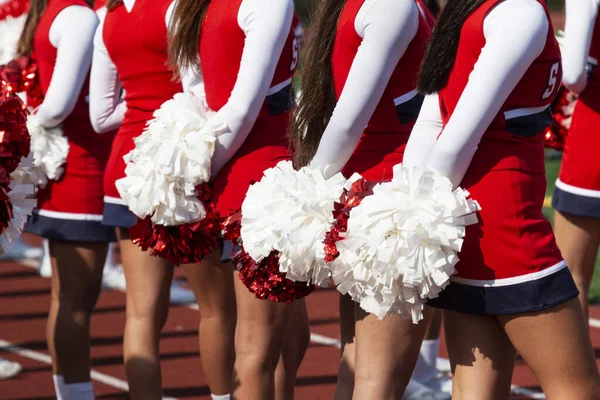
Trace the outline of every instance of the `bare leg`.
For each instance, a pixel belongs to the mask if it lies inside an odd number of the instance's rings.
[[[205,259],[202,263],[183,266],[186,275],[190,286],[194,292],[199,306],[200,315],[199,330],[199,343],[201,360],[205,376],[212,393],[218,395],[230,394],[234,359],[234,338],[236,315],[235,294],[233,284],[233,270],[230,264],[222,264],[219,259],[218,254],[215,253]]]
[[[338,378],[334,400],[346,400],[351,399],[354,389],[355,350],[355,304],[349,296],[339,296],[339,302],[341,341],[342,349],[340,363],[338,373]]]
[[[395,315],[380,321],[373,315],[368,314],[357,305],[355,305],[356,329],[355,385],[353,399],[358,400],[392,400],[401,398],[412,374],[427,325],[423,323],[416,325],[410,321]]]
[[[587,321],[589,316],[588,309],[588,295],[593,275],[600,242],[600,219],[583,217],[568,214],[564,214],[556,211],[554,219],[554,227],[557,243],[562,253],[565,258],[580,293],[579,299],[584,311],[585,320]]]
[[[130,241],[127,230],[121,229],[120,240],[122,258],[127,285],[126,296],[126,319],[124,339],[124,354],[126,375],[130,388],[130,397],[135,400],[159,400],[162,396],[161,376],[159,350],[160,333],[168,315],[169,299],[169,292],[173,274],[173,267],[163,259],[150,256],[148,252],[144,252]]]
[[[53,359],[53,374],[62,375],[66,383],[90,382],[90,318],[100,292],[102,276],[102,270],[107,249],[107,243],[69,242],[50,240],[50,252],[53,271],[52,278],[51,302],[47,330],[47,338],[49,351]]]
[[[502,326],[494,316],[464,314],[444,309],[444,324],[447,346],[454,376],[452,398],[456,400],[504,400],[510,398],[511,388],[511,382],[516,356],[516,352]]]
[[[576,399],[581,400],[600,400],[600,378],[588,332],[582,312],[576,299],[567,302],[549,309],[530,313],[498,317],[511,341],[535,374],[548,400]]]
[[[275,396],[275,371],[292,320],[294,304],[283,304],[260,300],[251,293],[237,277],[234,279],[235,285],[237,308],[237,322],[235,340],[236,359],[234,366],[234,385],[233,398],[243,400],[273,400]]]
[[[310,343],[310,335],[308,315],[305,301],[302,299],[295,302],[291,325],[285,340],[284,347],[275,372],[275,400],[293,400],[297,372]]]

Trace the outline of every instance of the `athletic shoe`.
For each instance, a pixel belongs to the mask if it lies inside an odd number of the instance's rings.
[[[52,268],[50,255],[49,248],[49,243],[47,239],[43,239],[43,254],[41,258],[40,263],[39,273],[41,277],[50,278],[52,275]]]
[[[173,281],[170,288],[170,303],[180,305],[188,304],[192,304],[196,302],[196,299],[193,292],[190,290],[185,288],[179,284],[175,281]]]
[[[126,282],[122,265],[115,265],[111,263],[107,263],[104,268],[103,273],[102,287],[106,289],[118,290],[124,292],[126,289]]]
[[[22,367],[19,363],[10,361],[0,358],[0,380],[3,380],[11,378],[17,375],[22,371]]]
[[[403,397],[403,400],[448,400],[452,397],[446,393],[442,392],[438,392],[414,380],[410,380]]]
[[[425,382],[419,382],[437,392],[441,392],[446,393],[451,396],[452,392],[452,378],[444,374],[437,374],[439,375],[429,381]]]
[[[439,372],[446,373],[450,373],[451,371],[451,366],[450,361],[446,358],[438,357],[437,360],[436,364],[436,368]]]
[[[29,246],[19,240],[12,244],[12,246],[7,253],[0,256],[0,261],[10,261],[28,259],[37,259],[42,257],[43,253],[43,249],[39,247],[35,247]]]

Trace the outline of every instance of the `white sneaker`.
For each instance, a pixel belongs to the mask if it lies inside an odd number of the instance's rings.
[[[440,372],[445,373],[447,373],[451,372],[451,365],[449,359],[440,357],[438,357],[437,360],[436,365],[436,369]]]
[[[170,290],[170,300],[171,304],[176,304],[180,305],[185,304],[191,304],[196,302],[196,299],[192,291],[183,287],[175,281],[173,281]]]
[[[8,379],[13,377],[20,373],[22,369],[22,367],[19,363],[6,360],[0,358],[0,380]]]
[[[39,273],[41,277],[50,278],[52,275],[52,268],[50,255],[49,248],[49,242],[46,238],[43,241],[43,251],[40,263]]]
[[[403,400],[448,400],[452,397],[446,393],[436,391],[414,380],[410,380],[403,397]]]
[[[452,378],[444,374],[438,374],[438,376],[427,382],[420,382],[424,385],[433,390],[437,392],[441,392],[446,393],[451,396],[452,392]]]
[[[125,291],[126,289],[126,282],[122,265],[107,264],[104,268],[103,273],[102,287],[106,289],[110,289],[114,290]]]
[[[7,261],[29,259],[34,259],[41,258],[43,254],[43,249],[39,247],[35,247],[29,246],[19,240],[12,244],[12,246],[8,252],[0,256],[0,261]]]

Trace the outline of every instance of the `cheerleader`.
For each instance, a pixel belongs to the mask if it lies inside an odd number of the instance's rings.
[[[414,0],[326,0],[318,5],[313,27],[310,31],[303,65],[302,96],[293,120],[290,139],[295,149],[295,163],[297,167],[309,164],[330,176],[342,171],[346,178],[357,172],[370,181],[391,180],[393,166],[401,162],[410,131],[418,114],[423,98],[415,89],[417,74],[431,29]],[[343,347],[336,395],[336,399],[359,398],[392,398],[404,392],[415,364],[426,325],[417,325],[396,315],[378,322],[376,316],[368,314],[346,297],[340,297],[341,332]],[[419,385],[407,398],[439,398],[428,389]]]
[[[136,218],[120,198],[114,182],[125,176],[125,163],[122,157],[134,148],[133,139],[140,135],[154,111],[175,94],[182,91],[182,85],[173,81],[173,74],[167,66],[167,27],[172,9],[170,0],[151,1],[145,0],[110,1],[96,33],[90,95],[90,112],[94,129],[99,133],[118,128],[104,177],[105,190],[103,224],[118,228],[121,252],[126,282],[126,322],[124,338],[124,353],[125,367],[132,399],[160,399],[162,394],[159,349],[160,332],[167,318],[169,303],[169,289],[175,268],[161,258],[152,257],[130,241],[128,228],[136,223]],[[235,321],[235,310],[232,271],[220,265],[219,261],[209,258],[200,265],[184,265],[184,271],[199,303],[200,317],[199,334],[201,358],[206,378],[215,399],[229,394],[233,363],[233,337]],[[125,94],[121,101],[121,88]]]
[[[53,268],[50,311],[47,329],[48,348],[53,360],[52,367],[57,398],[93,399],[93,390],[90,378],[90,317],[100,291],[103,267],[109,241],[116,240],[114,229],[100,224],[103,205],[102,175],[110,152],[111,135],[97,136],[90,123],[86,98],[88,93],[88,75],[93,49],[93,37],[98,21],[94,12],[85,0],[33,0],[18,47],[19,55],[29,56],[34,52],[37,60],[39,79],[45,100],[31,118],[33,124],[46,128],[61,126],[64,134],[68,138],[69,150],[63,174],[58,180],[51,180],[38,194],[38,205],[25,231],[48,239]]]
[[[600,392],[600,380],[583,316],[577,300],[578,291],[555,243],[550,224],[542,214],[545,185],[543,130],[550,124],[549,105],[559,89],[561,74],[560,50],[554,37],[546,2],[542,0],[449,0],[441,14],[427,51],[419,80],[419,89],[427,95],[406,149],[405,164],[438,171],[455,185],[468,190],[481,207],[478,217],[479,223],[467,227],[466,237],[451,284],[429,305],[444,309],[445,336],[454,376],[453,395],[460,398],[509,398],[517,351],[532,369],[547,397],[554,399],[597,399]]]
[[[218,0],[206,1],[179,0],[175,8],[170,41],[171,64],[189,72],[197,83],[186,87],[217,113],[210,125],[222,127],[212,161],[212,175],[214,183],[214,198],[221,217],[225,218],[240,209],[251,181],[260,181],[263,171],[288,158],[285,136],[292,99],[292,75],[298,63],[298,49],[292,29],[294,10],[292,0]],[[286,398],[292,398],[295,373],[308,345],[309,335],[304,301],[287,304],[258,300],[240,280],[236,279],[237,321],[235,342],[234,397],[242,399],[273,399],[276,393],[288,392]],[[284,367],[287,377],[285,389],[276,387],[275,370],[284,346],[283,359],[293,355],[294,363],[286,362]],[[228,260],[231,254],[231,242],[224,242],[223,261]]]
[[[597,0],[567,0],[566,5],[566,20],[563,53],[564,76],[563,81],[567,89],[579,95],[574,111],[563,154],[562,163],[553,198],[553,205],[555,209],[554,224],[557,242],[567,262],[580,293],[579,299],[584,310],[584,315],[588,317],[588,295],[600,244],[600,166],[595,149],[600,142],[600,79],[597,69],[600,56],[600,23]]]

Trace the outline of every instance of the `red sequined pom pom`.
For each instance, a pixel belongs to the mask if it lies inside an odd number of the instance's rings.
[[[336,245],[337,242],[343,240],[343,235],[347,230],[348,220],[350,216],[350,211],[361,203],[363,199],[373,193],[373,188],[376,183],[362,178],[354,182],[349,190],[344,190],[339,202],[335,202],[333,214],[335,220],[330,231],[326,235],[324,242],[325,248],[325,261],[330,262],[334,261],[340,255]]]
[[[241,245],[231,259],[239,272],[238,276],[244,285],[259,299],[282,303],[288,303],[305,297],[314,291],[315,287],[306,283],[292,281],[286,278],[286,274],[279,271],[279,261],[278,252],[274,251],[267,257],[257,264],[244,249]],[[234,241],[234,244],[240,244],[241,212],[239,211],[226,218],[223,224],[223,239]]]
[[[219,248],[219,240],[221,233],[221,227],[218,214],[211,200],[212,194],[208,184],[202,184],[197,187],[198,198],[203,202],[206,210],[206,217],[200,221],[176,226],[166,226],[153,224],[150,217],[138,220],[137,224],[130,228],[129,231],[132,241],[144,250],[151,249],[151,255],[164,258],[175,265],[198,263],[205,257]]]
[[[553,121],[551,126],[547,128],[544,134],[544,140],[546,148],[552,148],[558,150],[563,150],[566,138],[571,124],[571,119],[577,98],[578,97],[563,86],[561,86],[557,95],[551,106]]]

